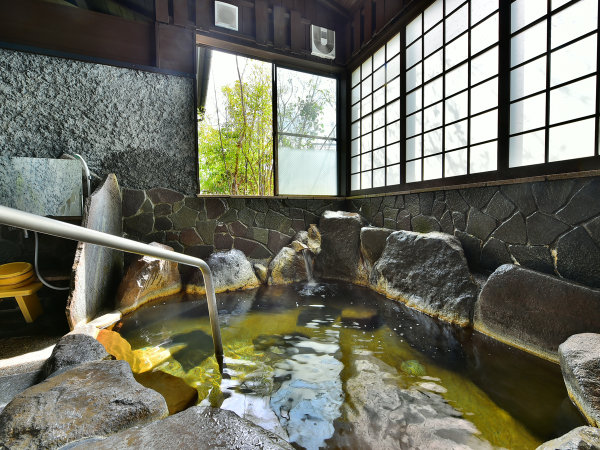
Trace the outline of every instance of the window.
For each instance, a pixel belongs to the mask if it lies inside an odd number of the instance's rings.
[[[355,190],[397,185],[401,183],[400,158],[400,142],[401,136],[400,115],[401,111],[400,102],[401,88],[400,63],[400,35],[397,34],[352,73],[351,82],[351,189]]]
[[[415,17],[410,18],[387,44],[376,50],[353,71],[351,79],[350,182],[351,192],[385,190],[385,186],[423,183],[441,185],[443,179],[454,178],[445,184],[468,182],[476,173],[478,180],[516,177],[523,174],[519,167],[537,165],[530,173],[540,174],[600,167],[598,159],[583,165],[577,162],[567,166],[564,161],[598,156],[598,0],[437,0],[430,3]],[[388,128],[398,119],[401,125],[388,132]]]
[[[277,122],[278,192],[282,195],[336,195],[338,190],[337,175],[337,120],[336,116],[337,106],[337,84],[335,79],[299,72],[278,67],[276,76],[277,82]]]
[[[598,0],[583,0],[570,3],[556,0],[550,1],[515,0],[511,5],[510,104],[510,122],[509,167],[515,167],[594,156],[596,152],[597,101]]]

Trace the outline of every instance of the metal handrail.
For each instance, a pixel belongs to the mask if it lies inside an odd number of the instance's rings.
[[[220,369],[222,372],[223,352],[214,287],[211,270],[207,263],[201,259],[190,256],[106,233],[36,215],[0,205],[0,223],[24,229],[82,242],[103,246],[118,250],[175,262],[199,268],[204,278],[211,327],[215,354]]]

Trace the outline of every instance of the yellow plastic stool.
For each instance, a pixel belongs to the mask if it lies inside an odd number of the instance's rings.
[[[37,295],[37,292],[43,287],[42,283],[34,279],[32,282],[24,286],[12,285],[4,286],[0,286],[0,298],[7,298],[14,297],[27,323],[33,322],[43,311],[41,304]]]

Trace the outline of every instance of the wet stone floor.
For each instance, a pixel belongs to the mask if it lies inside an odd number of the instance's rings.
[[[491,448],[530,449],[583,423],[583,419],[569,401],[558,366],[504,345],[477,333],[451,326],[378,295],[367,289],[345,284],[300,284],[286,287],[264,287],[254,290],[217,295],[225,356],[224,375],[220,375],[212,350],[212,342],[206,304],[202,299],[171,297],[149,304],[125,318],[113,328],[131,344],[133,370],[139,372],[159,370],[180,377],[199,391],[199,403],[227,409],[281,436],[299,448],[390,448]]]

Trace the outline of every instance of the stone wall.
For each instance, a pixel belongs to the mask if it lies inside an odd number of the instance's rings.
[[[198,192],[196,171],[197,157],[195,126],[196,117],[192,79],[0,49],[0,155],[5,156],[19,156],[43,158],[57,158],[64,153],[79,153],[85,158],[91,170],[104,179],[110,172],[115,173],[122,186],[143,189],[166,187],[190,194]]]
[[[167,189],[136,190],[132,189],[123,189],[123,202],[124,231],[129,237],[147,242],[154,241],[167,244],[177,251],[204,259],[215,250],[239,249],[252,259],[268,259],[276,255],[280,249],[289,243],[296,232],[307,229],[310,224],[317,223],[322,212],[329,209],[336,210],[344,208],[344,199],[247,198],[223,197],[203,197],[189,196]]]
[[[514,263],[545,273],[552,274],[595,287],[600,287],[600,177],[581,178],[467,188],[353,199],[347,199],[348,211],[360,212],[372,225],[420,232],[441,231],[456,235],[462,242],[471,270],[493,271],[503,263]]]

